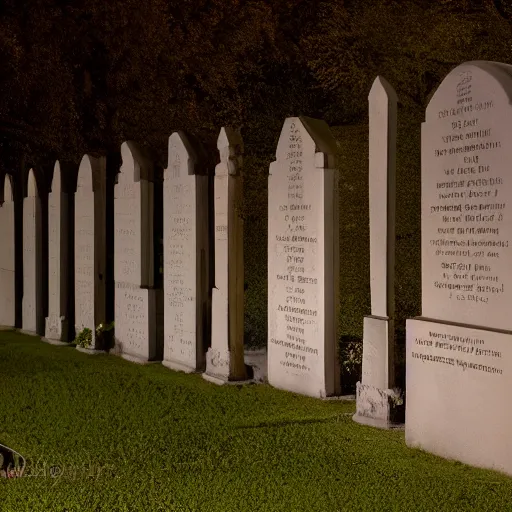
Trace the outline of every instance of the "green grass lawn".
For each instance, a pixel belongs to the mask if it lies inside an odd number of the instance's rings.
[[[54,347],[34,338],[12,332],[0,332],[0,442],[20,452],[28,461],[27,478],[0,481],[0,511],[222,511],[416,511],[512,511],[512,479],[491,471],[479,470],[406,448],[402,432],[381,431],[356,424],[351,419],[354,403],[317,400],[279,391],[263,385],[218,387],[203,380],[200,375],[177,374],[159,365],[139,366],[109,355],[88,356],[70,347]],[[62,475],[52,478],[49,470],[58,465]]]

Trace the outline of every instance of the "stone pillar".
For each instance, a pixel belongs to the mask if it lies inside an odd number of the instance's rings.
[[[209,284],[209,269],[208,232],[209,220],[208,197],[208,177],[200,165],[198,153],[192,146],[185,134],[181,132],[174,132],[169,139],[168,166],[164,173],[164,297],[164,309],[165,313],[164,328],[164,365],[172,369],[186,372],[205,371],[206,333]]]
[[[143,363],[154,360],[156,356],[156,309],[154,283],[153,202],[153,183],[147,179],[152,173],[152,163],[133,142],[124,142],[121,147],[122,164],[119,171],[114,191],[114,223],[115,227],[114,244],[115,312],[115,338],[116,352],[121,354],[123,358],[139,363]]]
[[[325,122],[305,117],[290,117],[285,120],[276,150],[276,161],[270,165],[268,209],[268,382],[275,387],[319,398],[340,395],[340,372],[337,351],[337,324],[339,288],[339,231],[338,174],[335,168],[336,142]]]
[[[106,228],[105,224],[106,184],[106,166],[105,158],[95,158],[85,154],[80,163],[77,180],[77,186],[75,198],[75,332],[77,336],[85,327],[92,330],[92,340],[91,351],[100,350],[104,348],[96,345],[95,329],[97,325],[105,321],[105,287],[106,253],[105,248]],[[93,191],[93,182],[96,187]]]
[[[0,245],[0,327],[15,327],[15,260],[14,253],[15,249],[14,224],[14,200],[10,176],[6,174],[4,180],[3,199],[3,203],[0,207],[0,239],[2,242]]]
[[[397,97],[395,91],[385,79],[379,76],[375,79],[369,95],[369,195],[370,217],[370,263],[371,315],[364,318],[363,343],[362,381],[357,383],[355,421],[382,428],[391,428],[395,423],[395,404],[401,399],[401,392],[393,388],[395,384],[394,357],[395,334],[394,326],[395,232],[396,142],[397,120]]]
[[[48,206],[48,268],[49,280],[48,284],[49,298],[48,316],[45,322],[45,339],[50,342],[69,342],[68,296],[69,264],[70,264],[68,238],[69,222],[68,195],[64,190],[60,165],[57,160],[54,169],[51,191],[49,195]]]
[[[41,202],[33,169],[30,169],[28,174],[27,189],[27,194],[23,202],[23,288],[22,311],[22,331],[32,334],[44,334],[43,284],[42,261],[42,229]]]
[[[206,362],[206,372],[202,375],[205,379],[221,384],[231,381],[242,381],[248,379],[244,361],[244,280],[243,257],[243,221],[241,216],[242,198],[242,165],[243,143],[240,133],[230,128],[221,128],[217,146],[220,153],[220,162],[215,168],[214,194],[215,228],[214,232],[215,248],[215,287],[212,292],[212,335],[211,346],[207,353]]]

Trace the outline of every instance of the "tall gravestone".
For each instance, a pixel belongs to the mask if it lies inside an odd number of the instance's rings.
[[[336,143],[325,122],[305,117],[292,117],[285,120],[278,143],[275,162],[271,163],[268,185],[268,382],[275,387],[315,397],[333,396],[340,393],[340,374],[337,353],[337,329],[339,274],[339,232],[338,179],[335,164]]]
[[[22,331],[30,333],[44,334],[44,320],[42,274],[42,228],[41,203],[37,185],[33,170],[29,169],[27,187],[27,195],[23,201],[23,288],[22,311]]]
[[[114,221],[115,225],[114,248],[115,302],[115,335],[117,348],[124,358],[141,363],[154,360],[156,356],[156,312],[154,282],[153,203],[153,183],[148,180],[152,164],[135,143],[126,141],[121,147],[122,163],[114,190]]]
[[[205,370],[206,333],[209,284],[208,273],[209,264],[208,243],[209,214],[208,207],[208,177],[201,169],[198,155],[183,132],[174,132],[169,139],[168,166],[164,173],[164,297],[164,365],[172,369],[188,372]]]
[[[96,326],[105,321],[106,263],[105,195],[106,183],[106,162],[104,157],[100,158],[84,155],[79,167],[75,197],[75,224],[74,229],[75,257],[75,330],[77,336],[85,327],[92,330],[92,350],[98,350],[102,348],[96,342]]]
[[[357,383],[356,392],[356,414],[353,420],[383,428],[391,427],[395,421],[395,403],[402,398],[399,390],[395,390],[394,351],[395,338],[394,325],[395,231],[396,143],[397,119],[397,99],[395,91],[383,77],[376,77],[369,95],[369,175],[370,263],[371,315],[364,318],[363,343],[362,381]]]
[[[244,333],[244,296],[243,221],[241,216],[242,200],[242,165],[243,143],[240,133],[227,127],[221,129],[217,144],[220,155],[220,163],[216,166],[214,182],[214,216],[215,270],[215,286],[212,292],[212,331],[211,346],[207,352],[205,379],[220,384],[230,381],[241,381],[247,378],[244,357],[243,337]]]
[[[53,175],[52,186],[48,201],[48,255],[49,277],[48,288],[49,294],[48,315],[45,321],[45,338],[50,341],[69,342],[68,298],[67,293],[68,289],[69,269],[68,239],[69,219],[68,196],[63,187],[60,164],[56,162]]]
[[[3,198],[3,202],[0,206],[0,239],[2,242],[0,245],[0,326],[5,327],[14,327],[15,323],[15,261],[14,252],[15,248],[14,227],[14,200],[10,175],[5,175],[4,181]]]
[[[422,129],[422,317],[407,321],[406,412],[406,441],[408,445],[477,466],[491,468],[512,474],[512,409],[508,407],[509,387],[512,383],[512,272],[512,207],[507,201],[512,197],[511,146],[508,142],[512,127],[512,66],[497,63],[477,61],[461,64],[446,76],[429,103]]]

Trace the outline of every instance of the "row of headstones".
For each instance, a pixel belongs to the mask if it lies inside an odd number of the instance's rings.
[[[512,444],[507,433],[512,425],[512,408],[506,405],[512,353],[512,297],[511,250],[512,219],[506,198],[512,182],[506,175],[512,149],[506,138],[511,133],[512,65],[476,61],[459,66],[446,77],[428,104],[422,132],[422,318],[407,320],[406,415],[406,443],[451,458],[512,473]],[[335,142],[325,123],[307,118],[288,118],[285,122],[269,177],[268,276],[268,380],[274,386],[314,396],[336,395],[339,391],[336,345],[338,230],[337,175],[334,169]],[[402,398],[394,388],[394,286],[396,115],[396,94],[384,80],[377,79],[370,94],[370,223],[371,315],[364,319],[363,378],[357,389],[357,420],[388,427],[392,422],[392,411]],[[204,353],[200,328],[208,305],[206,297],[207,247],[204,188],[185,137],[175,134],[170,139],[169,163],[164,183],[165,364],[180,369],[200,370]],[[221,381],[244,379],[243,350],[243,277],[242,222],[238,212],[241,199],[241,138],[233,131],[223,130],[219,139],[220,161],[215,178],[215,286],[212,295],[212,341],[206,357],[206,374]],[[151,284],[148,270],[151,229],[146,214],[151,204],[151,185],[139,179],[140,158],[125,144],[116,200],[116,334],[126,355],[151,360]],[[87,164],[80,173],[76,209],[76,324],[93,326],[93,267],[94,196]],[[33,289],[38,277],[36,254],[39,243],[37,192],[30,177],[24,208],[24,259],[26,292]],[[7,200],[2,210],[3,240],[11,240],[12,213]],[[24,296],[24,316],[32,327],[37,300]],[[2,270],[1,286],[11,285],[11,278]]]

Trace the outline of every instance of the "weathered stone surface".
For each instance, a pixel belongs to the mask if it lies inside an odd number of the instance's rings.
[[[512,446],[509,435],[512,424],[512,411],[503,405],[507,402],[512,352],[512,317],[509,312],[512,296],[512,253],[509,197],[512,191],[509,165],[512,149],[508,141],[512,119],[512,66],[488,62],[471,62],[460,65],[447,75],[430,101],[422,128],[422,317],[407,322],[406,423],[406,443],[443,456],[475,465],[504,471],[512,475]]]
[[[220,155],[220,163],[216,166],[214,187],[215,215],[215,287],[212,292],[212,335],[211,346],[207,353],[207,365],[204,377],[215,382],[236,381],[245,380],[247,376],[244,361],[243,332],[244,312],[243,223],[240,213],[242,202],[242,179],[241,170],[242,164],[243,144],[240,133],[228,128],[222,128],[217,143]]]
[[[205,346],[208,300],[208,263],[209,259],[208,248],[208,177],[199,166],[198,156],[185,135],[180,132],[174,132],[169,139],[168,166],[164,173],[164,307],[165,314],[164,325],[164,365],[176,370],[187,371],[201,371],[205,369]]]
[[[28,172],[27,194],[23,202],[23,289],[22,312],[22,331],[40,334],[44,334],[44,321],[42,285],[42,229],[41,206],[39,194],[33,170]]]
[[[91,329],[93,337],[93,346],[95,337],[95,314],[94,307],[95,285],[95,264],[94,260],[95,240],[94,203],[91,157],[84,155],[79,168],[75,198],[75,231],[74,235],[75,243],[75,331],[77,336],[85,328]]]
[[[49,280],[48,284],[49,294],[48,315],[45,321],[45,337],[50,340],[69,341],[68,324],[68,299],[67,295],[69,274],[68,238],[69,220],[68,195],[63,189],[59,162],[55,163],[52,186],[48,201],[48,250]]]
[[[339,261],[338,180],[334,162],[336,145],[328,126],[322,121],[302,117],[286,119],[279,140],[275,162],[270,165],[269,186],[268,285],[268,382],[276,387],[316,397],[332,396],[340,393],[339,372],[337,357],[337,320]]]
[[[147,288],[153,286],[153,246],[153,183],[141,178],[141,168],[152,165],[133,142],[124,142],[121,147],[122,164],[118,174],[114,192],[114,216],[115,230],[114,243],[115,311],[115,338],[118,353],[148,362],[156,357],[156,316],[155,291]]]
[[[15,323],[15,268],[14,245],[14,200],[10,176],[6,175],[4,179],[3,199],[3,203],[0,207],[0,239],[2,242],[0,245],[0,326],[9,327],[14,327]]]

